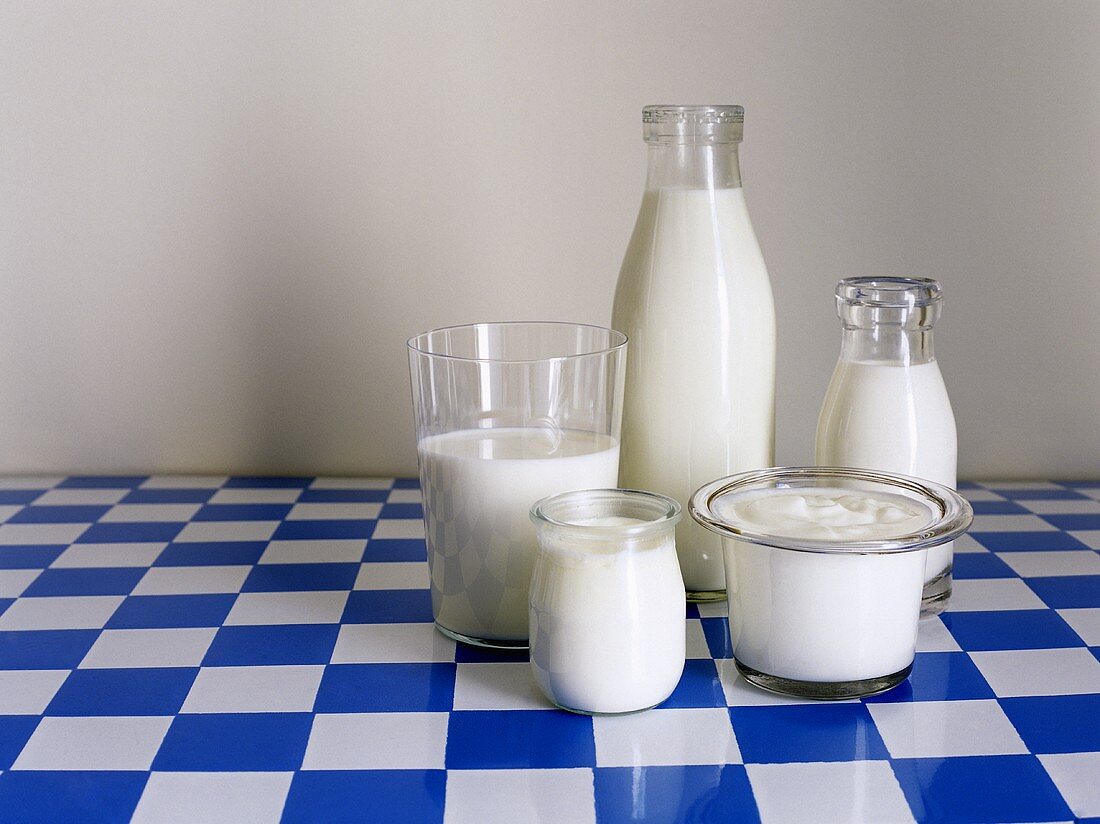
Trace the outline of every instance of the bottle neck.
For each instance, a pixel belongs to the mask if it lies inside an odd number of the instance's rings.
[[[868,362],[904,366],[910,366],[930,362],[935,359],[932,327],[910,328],[893,324],[865,327],[844,326],[840,359],[845,361]]]
[[[646,189],[674,188],[689,189],[717,189],[742,187],[738,158],[738,142],[697,143],[651,142],[648,145],[649,156]]]

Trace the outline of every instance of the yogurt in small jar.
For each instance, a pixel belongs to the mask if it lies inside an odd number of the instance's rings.
[[[818,467],[767,469],[724,478],[702,487],[692,498],[691,513],[698,522],[723,536],[731,639],[737,668],[750,682],[770,690],[812,698],[841,699],[877,693],[897,685],[909,675],[914,657],[927,550],[957,538],[968,528],[973,515],[968,503],[946,486],[906,476],[853,469]]]
[[[563,709],[588,714],[622,714],[647,709],[664,701],[675,690],[685,663],[685,589],[676,553],[675,526],[682,513],[674,499],[648,492],[608,489],[562,493],[537,502],[531,511],[539,547],[529,588],[530,660],[535,681],[550,700]]]

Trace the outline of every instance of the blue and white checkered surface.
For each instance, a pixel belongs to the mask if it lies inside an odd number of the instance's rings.
[[[977,514],[971,534],[956,544],[955,591],[948,614],[924,623],[912,679],[889,693],[862,701],[818,703],[784,699],[746,686],[732,666],[723,606],[691,607],[687,627],[689,660],[679,689],[661,708],[635,716],[596,719],[556,711],[537,693],[522,655],[497,655],[459,646],[433,632],[418,486],[414,481],[297,478],[61,477],[0,479],[0,821],[441,821],[855,821],[1048,822],[1100,815],[1100,482],[966,485]]]

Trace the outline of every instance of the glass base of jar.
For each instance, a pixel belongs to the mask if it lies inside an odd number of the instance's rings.
[[[735,658],[736,667],[748,682],[767,691],[780,694],[820,700],[844,700],[875,695],[886,691],[898,685],[908,677],[912,669],[912,663],[900,671],[884,676],[852,681],[836,682],[812,682],[779,677],[760,672],[743,664]]]
[[[529,643],[527,639],[486,639],[467,635],[449,629],[436,622],[435,627],[443,635],[451,639],[465,644],[479,647],[504,651],[513,650],[529,650]]]
[[[943,612],[947,607],[952,591],[952,567],[950,565],[939,575],[924,585],[922,596],[920,615],[921,619],[933,617]]]
[[[667,698],[659,702],[648,706],[632,710],[627,710],[619,712],[598,712],[568,707],[550,699],[553,704],[560,709],[575,714],[596,717],[611,717],[632,715],[647,711],[656,707],[663,703]]]
[[[727,597],[727,593],[725,589],[717,590],[689,590],[685,593],[688,603],[708,603],[720,601],[724,601]]]

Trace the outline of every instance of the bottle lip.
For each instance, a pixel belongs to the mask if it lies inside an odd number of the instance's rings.
[[[838,304],[874,308],[906,309],[930,306],[942,300],[942,289],[938,281],[930,278],[905,277],[901,276],[863,276],[842,279],[836,286],[835,293]]]
[[[699,144],[718,143],[737,143],[741,141],[743,132],[744,109],[741,105],[711,104],[656,104],[644,106],[642,114],[643,136],[646,142]]]

